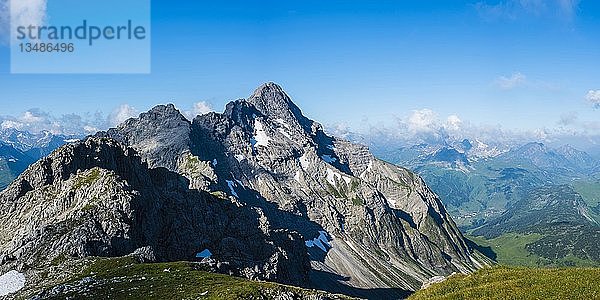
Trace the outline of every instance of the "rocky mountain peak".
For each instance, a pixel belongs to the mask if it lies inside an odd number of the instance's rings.
[[[165,167],[173,171],[177,170],[177,161],[168,158],[177,157],[188,148],[190,128],[191,124],[172,103],[165,105],[159,105],[153,108],[149,111],[141,114],[138,118],[133,118],[129,119],[117,127],[104,132],[98,132],[95,136],[112,138],[127,145],[130,145],[145,158],[150,167]]]
[[[119,139],[129,146],[137,150],[150,167],[165,167],[185,176],[190,182],[190,188],[225,194],[243,204],[262,211],[272,227],[278,230],[291,230],[301,233],[306,245],[300,250],[309,254],[313,268],[311,278],[314,287],[352,293],[357,291],[349,287],[390,288],[415,289],[431,276],[471,271],[477,268],[482,261],[475,258],[437,196],[432,193],[421,178],[407,170],[376,159],[367,148],[326,134],[318,123],[306,118],[281,87],[273,83],[267,83],[258,88],[247,100],[237,100],[228,104],[223,114],[213,113],[197,116],[191,124],[161,120],[160,115],[155,118],[147,118],[152,111],[108,131],[107,135]],[[347,282],[339,283],[339,276],[351,278]],[[373,295],[354,294],[363,297],[377,297]]]
[[[158,105],[154,107],[149,111],[140,115],[140,119],[152,120],[169,119],[180,122],[186,122],[187,120],[176,107],[172,104],[168,104],[166,105]]]
[[[311,130],[312,122],[303,115],[299,107],[295,105],[282,87],[272,82],[261,85],[248,99],[248,102],[252,104],[259,111],[263,114],[275,120],[281,119],[286,122],[302,127],[305,131],[310,132]]]
[[[540,154],[548,152],[549,149],[547,148],[545,144],[538,142],[532,142],[524,145],[518,149],[522,152],[528,154],[533,154],[538,153]]]

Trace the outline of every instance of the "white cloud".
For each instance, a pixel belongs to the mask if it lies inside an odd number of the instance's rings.
[[[83,128],[84,132],[87,134],[92,134],[97,132],[101,130],[97,128],[89,125],[85,125]]]
[[[455,131],[460,129],[462,124],[462,120],[456,115],[450,115],[447,119],[445,128],[450,129],[448,130],[453,130]]]
[[[585,98],[596,108],[600,109],[600,90],[590,90],[587,94]]]
[[[519,72],[513,74],[509,77],[504,76],[500,76],[496,81],[495,83],[501,88],[507,90],[513,89],[518,87],[523,86],[527,83],[527,77],[523,74]]]
[[[195,103],[190,111],[185,111],[184,114],[189,120],[193,120],[196,116],[206,114],[215,111],[209,103],[205,101],[202,101]]]
[[[45,23],[47,16],[47,0],[0,0],[0,37],[4,43],[10,40],[10,34],[9,30],[18,26],[30,26],[28,25],[40,26]]]
[[[28,131],[34,133],[38,133],[44,131],[48,131],[55,134],[64,134],[68,135],[77,134],[88,134],[96,132],[98,130],[90,130],[97,128],[107,128],[107,123],[106,118],[99,113],[79,115],[75,114],[67,114],[57,117],[39,109],[31,109],[18,116],[0,116],[0,128],[4,130],[9,129],[14,129],[22,131]]]
[[[109,124],[111,126],[116,126],[122,123],[128,119],[131,118],[135,117],[138,115],[138,111],[133,107],[127,104],[123,104],[118,107],[110,114],[108,118]]]
[[[436,113],[429,109],[424,109],[420,110],[416,110],[409,116],[408,121],[408,129],[414,132],[426,132],[434,130],[434,126],[438,118]]]

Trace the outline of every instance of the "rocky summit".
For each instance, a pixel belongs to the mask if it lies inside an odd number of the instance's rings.
[[[420,177],[405,169],[376,159],[366,147],[327,135],[320,124],[305,117],[280,86],[269,82],[258,88],[249,98],[230,102],[223,113],[210,113],[198,116],[190,123],[173,105],[159,106],[97,136],[117,141],[135,150],[151,170],[146,172],[162,172],[183,177],[188,185],[182,193],[207,196],[207,193],[221,193],[258,219],[243,221],[255,227],[267,221],[269,230],[261,229],[264,235],[274,232],[284,236],[285,251],[290,265],[302,266],[302,257],[309,255],[310,271],[303,284],[315,288],[362,297],[402,297],[409,291],[416,290],[433,277],[474,271],[487,262],[469,247],[437,196],[428,188]],[[184,219],[194,224],[196,216],[174,203],[170,216],[185,215]],[[294,267],[282,278],[299,280],[304,278],[304,267]],[[226,260],[213,249],[215,242],[201,244],[197,242],[192,252],[204,247],[218,259]],[[197,225],[213,228],[222,226],[205,220]],[[129,249],[154,241],[151,236]],[[215,230],[202,229],[195,234],[199,237]],[[157,211],[155,218],[165,218],[162,211]],[[11,189],[19,189],[18,181]],[[174,193],[167,186],[165,193]],[[168,253],[171,245],[162,248]],[[302,240],[301,246],[296,241],[300,236]],[[141,193],[137,199],[147,199]],[[151,227],[158,226],[148,219]],[[177,235],[172,228],[168,233]],[[182,234],[178,240],[187,238]]]
[[[65,146],[34,164],[0,194],[0,274],[15,270],[23,271],[31,284],[35,282],[41,271],[71,258],[134,256],[143,262],[198,261],[213,271],[250,278],[300,285],[306,285],[310,265],[300,234],[284,229],[275,229],[260,208],[248,206],[232,197],[213,195],[201,190],[189,189],[189,182],[185,177],[164,168],[149,169],[147,165],[135,151],[114,140],[99,138],[89,138],[84,141]]]
[[[153,263],[162,263],[166,271],[175,268],[186,274],[210,272],[281,283],[364,298],[385,299],[401,298],[432,280],[455,273],[469,273],[485,265],[487,260],[469,247],[437,196],[428,188],[420,177],[405,169],[376,159],[366,147],[327,135],[320,124],[305,117],[279,85],[268,83],[258,88],[248,99],[229,102],[224,112],[200,115],[190,122],[172,105],[161,105],[116,127],[62,147],[33,164],[0,193],[0,280],[10,282],[11,290],[18,290],[21,298],[48,299],[111,292],[111,282],[119,286],[154,274],[145,286],[129,286],[114,292],[125,293],[139,288],[151,290],[153,285],[176,277],[154,272]],[[186,284],[192,293],[207,294]],[[260,286],[261,293],[276,288]],[[247,287],[253,285],[232,280]]]

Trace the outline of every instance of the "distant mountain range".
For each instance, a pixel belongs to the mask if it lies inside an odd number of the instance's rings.
[[[380,299],[402,298],[433,278],[458,272],[467,274],[491,262],[469,245],[439,199],[417,174],[374,157],[365,146],[327,135],[320,124],[305,117],[279,85],[268,83],[258,88],[249,98],[230,102],[223,113],[210,113],[198,116],[190,123],[173,105],[160,105],[105,132],[64,146],[34,163],[0,194],[0,250],[1,272],[17,269],[25,274],[29,284],[23,295],[61,297],[52,291],[72,291],[69,283],[82,279],[62,273],[63,268],[76,265],[89,257],[130,257],[143,262],[168,262],[186,260],[210,271],[313,288],[367,298]],[[48,282],[46,278],[64,278],[64,282]],[[40,275],[41,270],[51,270],[52,274]],[[49,285],[57,288],[44,291]],[[100,280],[92,275],[89,280]]]
[[[535,142],[512,147],[498,145],[491,147],[476,141],[464,140],[458,143],[437,145],[421,144],[378,154],[386,160],[410,167],[423,177],[432,190],[438,194],[464,232],[494,240],[506,234],[521,234],[520,238],[529,240],[523,244],[525,252],[532,254],[529,259],[539,265],[600,264],[600,256],[593,246],[600,242],[600,161],[585,152],[566,145],[554,148]],[[483,244],[494,244],[494,242],[478,240]],[[550,250],[552,244],[556,245],[554,249]]]
[[[26,169],[30,164],[47,155],[59,147],[69,142],[73,142],[81,137],[74,136],[56,135],[46,131],[38,133],[33,133],[25,131],[21,131],[11,128],[0,129],[0,190],[4,189],[7,185]]]

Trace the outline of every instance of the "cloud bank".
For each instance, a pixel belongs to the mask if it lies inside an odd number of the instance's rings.
[[[367,123],[359,130],[354,131],[347,126],[336,124],[327,127],[327,131],[334,135],[388,151],[404,147],[422,144],[437,145],[448,145],[467,139],[471,141],[479,141],[485,144],[505,149],[531,142],[540,142],[553,145],[571,144],[584,150],[592,146],[596,147],[600,142],[600,121],[588,121],[580,120],[577,112],[565,112],[556,122],[557,126],[552,128],[545,127],[529,130],[517,130],[504,128],[500,125],[487,125],[473,124],[464,120],[457,115],[442,116],[431,109],[421,109],[412,112],[406,116],[396,118],[392,125],[372,124]]]
[[[8,43],[10,40],[10,36],[11,22],[13,27],[13,28],[19,26],[27,26],[31,25],[40,26],[46,22],[47,16],[47,0],[0,0],[0,40],[4,43]]]
[[[0,130],[13,129],[35,133],[46,131],[56,134],[75,135],[87,135],[116,126],[131,118],[137,117],[141,111],[128,104],[121,104],[109,113],[105,114],[100,112],[79,114],[66,114],[57,116],[37,108],[28,110],[17,116],[0,115]],[[202,101],[193,104],[188,110],[179,110],[185,117],[191,120],[198,115],[205,114],[214,110],[209,103]]]
[[[211,112],[215,111],[209,103],[205,101],[202,101],[198,102],[193,105],[191,110],[186,110],[188,111],[183,112],[186,117],[190,121],[194,119],[196,116],[205,114]]]
[[[107,125],[111,126],[112,127],[116,126],[130,118],[136,117],[139,113],[135,108],[127,104],[122,104],[114,110],[113,111],[113,112],[109,114],[107,121]]]
[[[600,109],[600,90],[590,90],[585,97],[587,101],[589,101],[596,109]]]

